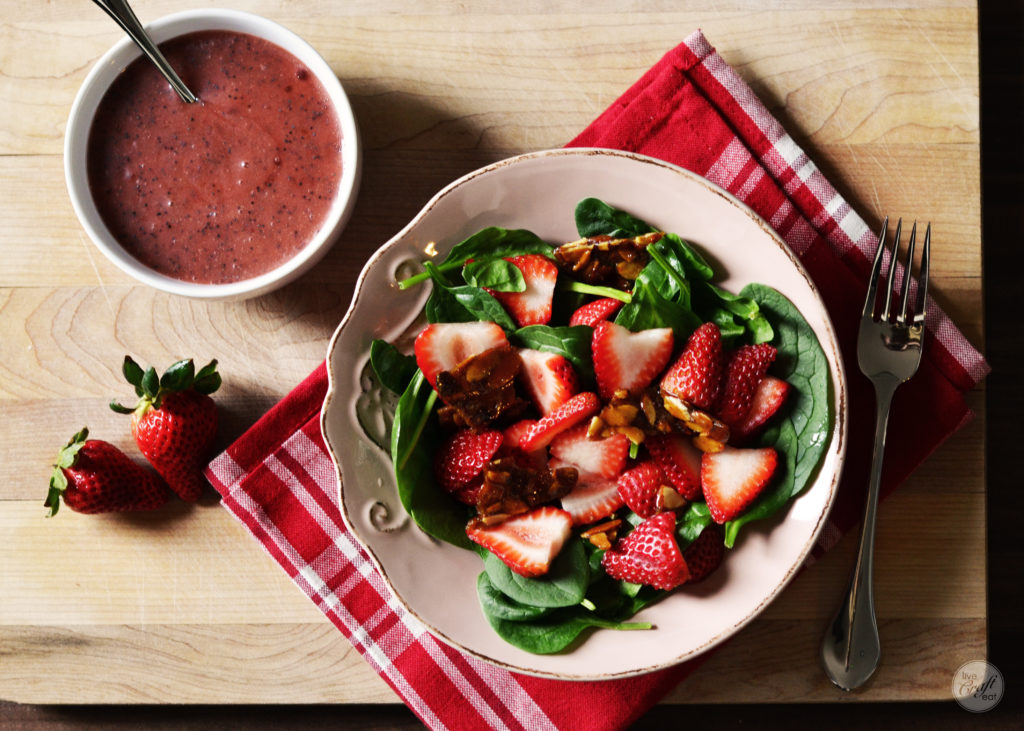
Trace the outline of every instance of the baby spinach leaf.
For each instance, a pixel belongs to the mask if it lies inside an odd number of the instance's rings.
[[[571,362],[579,375],[589,383],[594,381],[591,353],[592,329],[588,326],[561,326],[533,325],[516,330],[512,335],[513,342],[523,347],[561,355]]]
[[[754,343],[769,342],[774,336],[771,324],[762,314],[758,305],[752,298],[732,293],[706,281],[700,281],[694,283],[693,292],[694,309],[706,320],[714,322],[718,325],[725,343],[731,347],[735,345],[735,341],[742,338]]]
[[[681,272],[689,279],[695,278],[709,280],[714,276],[714,271],[710,265],[690,244],[674,233],[667,233],[657,244],[662,251],[668,251],[682,266]]]
[[[371,342],[370,355],[370,363],[374,373],[381,384],[396,394],[402,394],[417,371],[416,359],[411,355],[403,354],[392,344],[380,339],[376,339]]]
[[[485,611],[486,618],[498,635],[511,644],[533,654],[551,654],[565,650],[588,628],[603,628],[621,630],[643,630],[652,628],[649,623],[637,622],[622,622],[605,620],[580,606],[575,606],[556,610],[550,614],[535,620],[524,622],[511,621],[490,615]]]
[[[391,454],[400,501],[415,523],[424,531],[435,538],[471,550],[474,544],[466,537],[465,526],[468,519],[465,508],[456,502],[437,485],[433,477],[433,458],[440,445],[440,434],[433,409],[436,399],[436,393],[418,369],[398,402],[391,432]]]
[[[712,521],[711,514],[705,502],[691,502],[686,511],[679,516],[676,527],[676,537],[680,550],[685,550]]]
[[[523,292],[526,288],[526,283],[521,270],[514,264],[504,259],[490,259],[488,260],[474,260],[466,264],[462,271],[463,277],[468,285],[503,292]]]
[[[601,235],[606,235],[618,238],[630,238],[656,230],[650,225],[626,212],[615,208],[596,198],[585,198],[578,203],[575,210],[575,220],[578,231],[581,237],[589,237]]]
[[[542,607],[563,607],[577,604],[584,599],[589,580],[589,567],[582,541],[571,539],[554,560],[547,574],[533,578],[521,576],[513,571],[495,555],[488,552],[484,558],[485,571],[492,585],[511,599],[523,604]]]
[[[759,443],[765,446],[774,446],[780,454],[779,471],[768,491],[760,496],[744,514],[725,525],[726,545],[732,546],[741,527],[747,523],[770,516],[805,489],[817,472],[828,445],[834,416],[832,406],[832,384],[828,360],[811,327],[792,303],[779,292],[763,284],[749,284],[740,293],[756,301],[763,315],[774,323],[775,336],[772,342],[779,351],[771,372],[790,383],[792,388],[790,395],[771,427],[760,436]]]
[[[631,301],[621,308],[615,318],[615,322],[635,332],[645,329],[669,327],[673,330],[675,339],[679,342],[685,342],[691,333],[701,324],[701,320],[687,307],[663,296],[654,285],[650,284],[651,279],[665,275],[654,275],[650,278],[643,278],[643,271],[635,284]],[[644,271],[653,265],[648,264]]]
[[[477,232],[453,247],[443,261],[442,265],[454,264],[460,266],[469,259],[492,259],[527,254],[541,254],[550,258],[553,256],[553,247],[532,232],[524,229],[507,229],[499,227],[488,227]]]
[[[477,592],[480,605],[487,616],[513,622],[521,622],[535,620],[552,612],[554,608],[533,606],[515,601],[494,587],[486,572],[480,572],[477,583]]]
[[[477,232],[453,247],[440,263],[429,262],[442,272],[460,269],[468,259],[490,260],[519,255],[535,253],[553,258],[553,247],[528,230],[522,229],[506,229],[499,227],[488,227]],[[425,281],[431,276],[427,270],[398,282],[400,289],[407,289]]]
[[[490,321],[509,331],[516,329],[516,324],[501,304],[491,295],[482,289],[468,285],[451,286],[442,273],[429,261],[424,264],[428,274],[433,281],[433,290],[425,306],[425,312],[428,322],[457,322]]]

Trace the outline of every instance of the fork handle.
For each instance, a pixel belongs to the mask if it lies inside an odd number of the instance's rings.
[[[822,642],[822,656],[826,673],[837,686],[844,690],[853,690],[868,680],[878,666],[881,653],[873,594],[873,560],[876,518],[889,412],[893,395],[900,382],[894,379],[891,381],[876,381],[876,422],[871,472],[858,552],[846,595]]]

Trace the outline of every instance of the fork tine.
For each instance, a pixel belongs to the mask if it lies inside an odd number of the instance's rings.
[[[931,226],[929,221],[926,229],[921,260],[917,294],[917,302],[913,321],[914,325],[923,325],[925,320],[927,295],[929,276],[930,244],[930,240]]]
[[[876,302],[877,292],[877,284],[880,272],[886,238],[888,222],[888,215],[883,220],[880,232],[878,238],[878,242],[870,276],[869,278],[868,289],[862,313],[862,317],[873,317]]]
[[[896,318],[896,324],[905,325],[907,320],[909,295],[911,282],[911,276],[914,258],[916,235],[916,220],[912,227],[908,243],[906,259],[903,275],[903,284],[900,299],[900,308]],[[895,266],[895,257],[892,262]]]
[[[901,236],[902,219],[900,218],[897,222],[887,275],[887,286],[884,303],[884,307],[879,319],[884,322],[890,319],[892,299],[896,281],[896,265]]]

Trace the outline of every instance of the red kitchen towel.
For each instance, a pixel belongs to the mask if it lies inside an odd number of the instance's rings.
[[[392,597],[370,560],[343,524],[336,502],[336,475],[319,430],[319,412],[328,382],[323,364],[209,466],[207,473],[226,505],[426,725],[433,729],[618,729],[629,725],[698,666],[700,659],[636,678],[582,683],[540,679],[513,673],[470,657],[436,639]],[[699,31],[669,53],[570,144],[624,149],[652,155],[695,171],[730,191],[767,219],[798,254],[820,288],[838,331],[847,363],[856,363],[852,347],[875,237]],[[988,372],[984,360],[932,302],[925,358],[917,377],[898,392],[890,434],[885,493],[900,483],[925,457],[971,416],[962,396]],[[850,368],[851,408],[847,466],[832,520],[818,545],[824,551],[859,519],[871,447],[873,397],[868,383],[854,374]]]

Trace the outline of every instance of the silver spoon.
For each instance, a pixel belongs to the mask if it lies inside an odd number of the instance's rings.
[[[198,97],[190,91],[174,70],[146,32],[129,5],[125,0],[94,0],[109,16],[115,20],[144,53],[157,67],[185,103],[194,103],[198,101]]]

